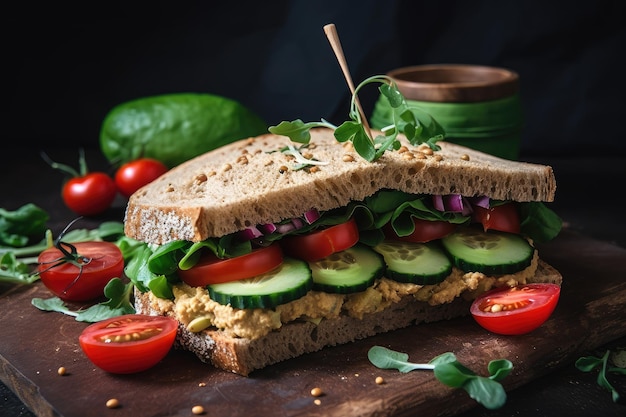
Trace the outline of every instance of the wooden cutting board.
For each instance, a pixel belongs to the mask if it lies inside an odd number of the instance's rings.
[[[22,287],[1,287],[0,306],[0,378],[39,416],[81,417],[98,416],[190,416],[193,405],[203,405],[206,415],[251,416],[259,415],[392,416],[415,415],[417,408],[420,416],[453,415],[478,405],[463,391],[451,389],[437,381],[430,371],[415,371],[405,374],[392,370],[378,370],[367,360],[367,352],[372,345],[380,345],[408,353],[412,362],[425,362],[442,353],[452,350],[460,362],[477,372],[485,374],[487,363],[492,359],[507,358],[513,362],[514,370],[503,382],[505,389],[511,390],[575,360],[584,352],[626,335],[626,249],[565,231],[556,240],[541,247],[542,258],[560,270],[564,277],[561,299],[552,317],[539,329],[527,335],[512,337],[492,335],[476,325],[470,317],[432,324],[415,326],[342,346],[327,349],[257,371],[247,378],[217,370],[200,362],[190,353],[174,350],[157,366],[143,373],[125,376],[108,374],[96,368],[86,359],[78,344],[78,335],[86,325],[60,313],[41,312],[29,303],[33,297],[49,298],[51,294],[40,284]],[[318,386],[326,393],[316,405],[309,391]],[[106,409],[105,402],[116,397],[122,406],[115,410]],[[56,371],[62,366],[68,370],[66,375],[60,377]],[[381,385],[375,383],[376,376],[382,376],[386,382]]]

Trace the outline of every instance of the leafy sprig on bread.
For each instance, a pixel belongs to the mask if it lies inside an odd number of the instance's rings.
[[[335,138],[340,142],[351,142],[359,155],[369,162],[376,161],[388,150],[396,150],[400,148],[399,134],[404,134],[412,145],[427,144],[432,150],[440,150],[437,141],[444,139],[445,135],[444,129],[435,119],[415,106],[410,106],[398,89],[396,84],[390,77],[383,75],[376,75],[366,79],[357,86],[352,96],[349,115],[350,119],[337,127],[326,120],[305,123],[300,119],[289,121],[283,121],[277,125],[268,127],[270,132],[279,135],[287,136],[294,142],[308,144],[311,138],[310,129],[317,127],[324,127],[333,129]],[[370,84],[381,84],[378,88],[382,96],[386,98],[392,110],[393,123],[381,129],[382,134],[372,137],[366,122],[362,118],[358,108],[357,94],[361,89]]]

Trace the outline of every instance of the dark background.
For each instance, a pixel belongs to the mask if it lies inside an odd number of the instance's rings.
[[[625,156],[624,123],[624,76],[621,64],[626,47],[626,3],[620,0],[601,0],[570,3],[542,0],[336,1],[151,1],[72,2],[73,4],[21,2],[4,8],[3,64],[5,85],[4,137],[14,143],[44,150],[60,146],[98,148],[99,127],[108,111],[116,105],[135,98],[175,92],[206,92],[236,99],[262,116],[270,124],[298,118],[308,121],[325,118],[340,124],[348,115],[348,88],[323,30],[325,24],[335,22],[355,84],[372,75],[381,74],[400,66],[441,63],[468,63],[507,67],[520,73],[522,101],[525,117],[521,155],[582,155],[597,153]],[[374,87],[359,95],[368,113],[378,93]]]

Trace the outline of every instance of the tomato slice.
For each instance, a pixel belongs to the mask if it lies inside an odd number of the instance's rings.
[[[435,221],[413,218],[415,229],[410,235],[399,237],[393,229],[390,223],[387,223],[382,230],[387,238],[397,240],[410,242],[425,243],[434,240],[443,238],[454,231],[457,225],[444,221]]]
[[[515,203],[506,203],[488,209],[478,206],[473,206],[474,211],[472,215],[472,220],[482,224],[485,232],[489,229],[518,234],[520,233],[520,217]]]
[[[355,219],[351,219],[346,222],[307,234],[288,236],[284,238],[280,241],[284,252],[290,256],[310,262],[316,261],[326,257],[333,253],[348,249],[356,244],[359,239],[359,232]]]
[[[154,366],[165,357],[172,347],[177,334],[178,322],[174,318],[163,316],[155,316],[136,314],[129,314],[103,320],[90,325],[83,330],[79,337],[79,343],[83,351],[92,363],[106,372],[121,374],[135,373],[146,370]]]
[[[514,287],[501,287],[486,292],[478,297],[471,305],[470,311],[476,322],[486,329],[494,333],[506,335],[519,335],[531,332],[543,324],[550,316],[556,307],[560,294],[560,285],[545,283],[519,285]]]
[[[80,302],[93,300],[104,296],[104,288],[111,279],[117,277],[122,277],[124,265],[123,254],[114,243],[102,241],[92,241],[88,242],[80,242],[72,244],[76,249],[82,269],[72,263],[66,262],[54,266],[64,255],[57,247],[51,247],[41,252],[38,257],[38,270],[41,281],[50,291],[63,300]]]
[[[247,254],[233,258],[225,259],[221,259],[210,253],[205,254],[196,265],[187,270],[179,270],[178,274],[181,280],[191,286],[202,286],[239,280],[253,277],[268,272],[277,267],[283,262],[283,257],[281,249],[278,244],[273,244],[266,247],[255,249],[251,252]]]

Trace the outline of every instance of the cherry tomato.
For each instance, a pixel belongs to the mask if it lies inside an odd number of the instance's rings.
[[[457,225],[444,221],[433,221],[415,218],[413,218],[415,226],[414,232],[409,235],[400,237],[398,236],[389,223],[384,227],[384,233],[387,238],[403,241],[423,243],[442,238],[454,231]]]
[[[141,158],[136,160],[125,163],[116,171],[115,178],[115,182],[120,193],[127,198],[140,188],[156,179],[168,171],[167,166],[157,160],[149,158]]]
[[[104,295],[103,289],[112,278],[121,277],[123,273],[124,263],[122,252],[114,243],[102,241],[93,241],[89,242],[80,242],[71,244],[76,248],[76,255],[70,258],[56,247],[47,248],[38,255],[38,270],[41,281],[50,291],[63,300],[80,302],[94,300]],[[64,248],[69,251],[67,244],[63,244]],[[82,273],[78,265],[82,266]]]
[[[489,229],[518,234],[520,233],[520,217],[515,203],[507,203],[486,209],[482,207],[476,206],[473,207],[474,211],[472,215],[472,220],[482,224],[485,231],[489,230]]]
[[[136,314],[129,314],[103,320],[90,325],[83,330],[79,337],[79,343],[83,351],[92,363],[103,370],[111,373],[122,374],[136,373],[151,368],[163,359],[171,349],[176,338],[178,323],[174,318],[163,316],[155,316]]]
[[[520,335],[533,331],[545,322],[550,316],[556,307],[560,294],[560,286],[555,284],[543,283],[519,285],[514,287],[505,287],[493,289],[479,296],[471,305],[470,311],[476,322],[486,329],[494,333],[506,335]]]
[[[288,236],[281,240],[281,245],[285,254],[309,262],[317,261],[332,254],[349,248],[355,245],[359,239],[359,235],[358,228],[354,219],[351,219],[346,222],[307,234]]]
[[[65,183],[62,190],[62,198],[67,207],[76,213],[83,216],[93,216],[101,214],[110,207],[117,193],[117,188],[113,179],[105,173],[99,172],[92,172],[85,175],[72,178]]]
[[[191,286],[201,286],[238,280],[249,278],[268,272],[277,267],[283,262],[283,256],[279,245],[273,244],[266,247],[255,249],[250,253],[240,256],[234,258],[224,259],[217,258],[213,253],[208,253],[203,256],[198,263],[188,270],[179,270],[178,274],[181,280]]]

